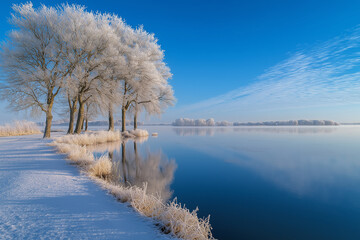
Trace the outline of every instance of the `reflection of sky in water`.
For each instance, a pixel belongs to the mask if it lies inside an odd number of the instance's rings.
[[[222,239],[360,239],[360,149],[358,145],[360,138],[360,127],[341,126],[337,127],[315,127],[228,127],[223,128],[165,127],[146,127],[151,132],[159,132],[158,138],[150,138],[138,146],[141,155],[145,157],[147,152],[161,152],[169,158],[176,160],[177,169],[172,171],[170,192],[192,210],[199,205],[201,217],[210,214],[215,237]],[[146,176],[153,176],[158,176],[157,170],[149,170]]]
[[[239,128],[215,129],[212,131],[221,134],[215,138],[204,139],[200,142],[196,141],[189,143],[183,143],[188,146],[217,158],[221,159],[226,162],[232,163],[251,170],[257,174],[279,186],[300,195],[307,194],[316,194],[318,198],[321,193],[317,192],[321,187],[323,195],[325,187],[329,186],[333,189],[334,185],[340,186],[346,178],[347,180],[355,179],[360,180],[360,163],[359,152],[356,147],[358,139],[356,137],[360,137],[360,128],[355,128],[358,133],[356,136],[355,130],[348,127],[270,127],[251,127],[249,128]],[[197,131],[193,131],[193,135],[197,135]],[[342,179],[340,183],[337,179]],[[184,129],[189,133],[188,129]]]

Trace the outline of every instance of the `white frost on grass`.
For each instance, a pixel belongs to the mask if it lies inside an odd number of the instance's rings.
[[[149,133],[145,130],[139,129],[135,129],[137,130],[132,130],[123,132],[117,131],[103,131],[87,132],[83,134],[66,135],[64,136],[55,138],[53,144],[67,144],[83,146],[89,145],[109,143],[110,142],[116,142],[120,141],[125,138],[148,137]]]
[[[29,135],[34,134],[40,134],[41,132],[39,128],[36,124],[36,123],[24,120],[25,121],[17,121],[11,124],[5,124],[4,126],[0,126],[0,137],[9,136]]]
[[[48,145],[56,146],[59,152],[62,153],[67,154],[68,159],[71,159],[71,161],[77,164],[82,166],[86,166],[92,164],[94,161],[94,157],[92,153],[87,150],[86,146],[75,145],[71,144],[61,143],[57,143],[53,142]]]
[[[135,186],[127,187],[121,186],[116,179],[112,179],[110,174],[113,169],[113,163],[107,156],[103,156],[98,159],[93,160],[93,155],[83,146],[74,146],[73,143],[89,143],[80,135],[72,135],[70,143],[66,143],[66,136],[59,141],[57,139],[51,144],[57,146],[60,152],[68,154],[68,159],[79,165],[89,176],[106,189],[119,200],[123,202],[129,202],[133,208],[143,215],[152,218],[161,225],[164,231],[182,239],[199,240],[214,239],[211,232],[211,226],[209,222],[209,217],[205,219],[198,218],[197,213],[197,209],[191,212],[175,200],[169,203],[163,203],[162,199],[147,192],[147,183],[143,188]],[[135,136],[130,132],[125,132],[131,136]],[[100,134],[106,135],[106,131]],[[76,140],[77,137],[83,140]],[[113,133],[109,132],[110,136]],[[104,135],[103,138],[107,139]]]
[[[110,175],[112,171],[112,163],[110,159],[107,156],[103,155],[93,164],[90,166],[88,171],[90,175],[96,177],[105,179],[109,178]]]
[[[178,203],[176,199],[169,203],[165,204],[157,197],[147,193],[147,184],[142,188],[136,186],[128,187],[124,187],[115,183],[112,183],[102,178],[92,178],[105,189],[106,189],[120,201],[125,202],[129,202],[133,208],[134,208],[143,215],[151,218],[160,223],[165,233],[170,233],[179,238],[190,240],[200,240],[213,239],[211,232],[210,217],[204,219],[198,218],[197,213],[198,209],[191,212],[184,206]]]
[[[99,144],[111,142],[121,141],[122,137],[122,135],[120,131],[97,131],[99,132],[94,132],[82,134],[68,135],[64,135],[66,136],[59,137],[54,140],[54,144],[62,143],[67,144],[78,145],[82,146],[87,145]]]

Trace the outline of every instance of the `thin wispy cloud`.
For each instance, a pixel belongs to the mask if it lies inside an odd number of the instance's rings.
[[[228,116],[232,116],[236,113],[258,111],[301,109],[312,108],[318,106],[336,106],[350,104],[360,104],[360,26],[343,35],[312,47],[295,52],[287,59],[266,70],[262,75],[258,76],[254,83],[246,87],[240,88],[219,96],[191,105],[179,109],[179,114],[185,116],[211,117],[211,114]]]

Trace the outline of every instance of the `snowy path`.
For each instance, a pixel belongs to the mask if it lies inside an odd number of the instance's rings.
[[[170,237],[162,234],[154,227],[151,221],[139,215],[125,204],[118,203],[113,197],[108,195],[85,176],[81,175],[76,167],[67,164],[61,155],[56,154],[52,147],[46,146],[47,141],[41,139],[40,135],[11,137],[0,138],[0,239],[140,239],[170,239]]]

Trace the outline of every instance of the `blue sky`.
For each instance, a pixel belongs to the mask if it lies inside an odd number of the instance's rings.
[[[85,5],[90,10],[115,13],[124,18],[128,24],[134,26],[143,25],[147,31],[155,33],[165,52],[166,60],[174,75],[171,83],[174,87],[177,104],[166,112],[160,120],[156,118],[152,121],[169,122],[179,117],[202,118],[213,117],[217,120],[244,121],[282,120],[305,118],[316,119],[330,119],[345,122],[360,122],[360,90],[357,94],[358,83],[356,72],[357,40],[347,38],[358,35],[356,27],[360,24],[359,1],[184,1],[117,1],[104,0],[100,1],[67,1]],[[25,1],[0,1],[0,38],[5,40],[6,32],[10,30],[10,25],[6,22],[10,15],[12,3],[20,3]],[[11,113],[5,108],[6,103],[0,102],[1,122],[24,116]],[[55,5],[64,1],[32,1],[36,7],[41,3]],[[335,73],[325,66],[344,69]],[[337,49],[349,49],[342,52],[339,58]],[[301,71],[295,66],[304,66]],[[339,75],[346,76],[339,80]]]

